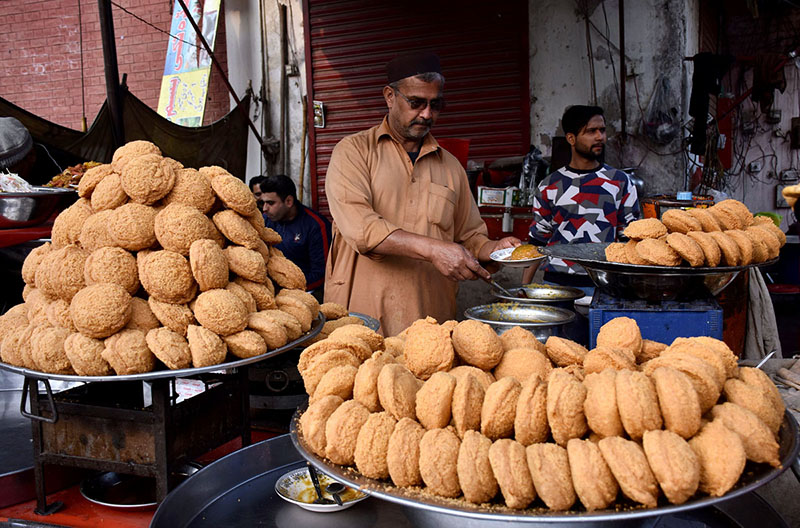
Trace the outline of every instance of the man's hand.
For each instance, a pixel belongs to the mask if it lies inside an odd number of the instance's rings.
[[[514,247],[521,245],[521,241],[515,237],[506,237],[499,240],[486,242],[481,248],[478,255],[479,260],[482,262],[491,260],[490,254],[498,250]]]
[[[479,276],[489,280],[491,277],[490,273],[480,265],[479,261],[464,247],[455,243],[440,241],[432,246],[430,257],[430,261],[443,276],[455,281],[477,279]]]

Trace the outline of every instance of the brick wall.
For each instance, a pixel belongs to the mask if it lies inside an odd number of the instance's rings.
[[[5,0],[0,3],[0,20],[4,21],[0,39],[0,96],[37,115],[69,128],[80,129],[83,104],[81,94],[81,56],[83,60],[83,93],[87,120],[90,125],[105,100],[104,65],[97,0]],[[120,80],[126,72],[129,90],[154,110],[157,106],[168,41],[167,34],[157,30],[112,4]],[[166,32],[169,28],[173,2],[169,0],[114,0],[118,5]],[[212,72],[204,122],[209,123],[225,115],[230,107],[227,89],[212,67]],[[227,72],[227,60],[224,16],[220,16],[215,53]],[[81,33],[83,42],[81,55]]]

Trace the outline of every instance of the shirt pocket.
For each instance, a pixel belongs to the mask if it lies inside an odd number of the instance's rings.
[[[443,232],[449,233],[453,229],[456,200],[456,192],[445,186],[434,183],[430,184],[427,212],[428,220],[435,225]]]

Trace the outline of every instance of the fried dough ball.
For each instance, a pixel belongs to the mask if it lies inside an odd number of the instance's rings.
[[[104,376],[111,373],[111,367],[106,360],[102,358],[102,353],[105,348],[103,341],[85,336],[77,332],[70,334],[64,341],[64,351],[70,363],[76,374],[83,376]]]
[[[587,354],[588,350],[580,344],[568,339],[563,338],[556,336],[550,336],[545,343],[547,354],[551,361],[560,367],[565,367],[572,364],[582,365]]]
[[[371,357],[372,353],[367,344],[362,340],[355,337],[345,338],[329,338],[313,344],[305,349],[301,354],[298,363],[298,368],[301,372],[312,358],[331,349],[341,349],[349,352],[361,362],[366,360]]]
[[[300,268],[290,260],[284,257],[277,256],[271,257],[267,263],[267,268],[269,276],[277,284],[283,288],[296,289],[301,289],[305,290],[306,286],[305,276]]]
[[[714,267],[718,266],[722,258],[722,253],[718,243],[716,241],[708,232],[702,232],[696,231],[687,233],[687,236],[696,242],[700,247],[704,255],[704,264],[709,267]]]
[[[154,208],[136,203],[127,203],[115,209],[108,217],[108,234],[115,245],[130,251],[138,251],[152,247],[157,242],[155,231],[155,220],[157,212]]]
[[[539,378],[532,376],[522,383],[521,390],[516,405],[514,421],[514,432],[516,440],[525,446],[537,443],[544,442],[549,434],[549,426],[547,420],[547,384]]]
[[[783,418],[779,408],[775,407],[760,389],[761,388],[746,383],[738,379],[731,378],[726,381],[724,387],[724,393],[727,401],[738,405],[752,412],[766,424],[775,436],[778,434]]]
[[[194,207],[204,214],[208,213],[213,206],[216,198],[214,193],[208,180],[195,169],[187,168],[176,170],[176,175],[175,182],[170,192],[164,197],[163,202],[168,205],[174,203],[181,203]]]
[[[770,258],[770,249],[766,242],[754,232],[750,229],[741,231],[741,232],[750,242],[752,246],[753,260],[754,263],[759,263],[764,262]]]
[[[348,316],[347,308],[337,303],[331,302],[326,302],[320,305],[320,310],[328,321],[337,319]]]
[[[701,414],[698,396],[688,376],[682,372],[670,367],[663,366],[654,370],[651,376],[654,382],[663,419],[665,428],[687,439],[691,437],[699,430],[701,423]]]
[[[368,478],[385,479],[389,477],[389,472],[387,462],[387,456],[389,440],[397,422],[391,415],[385,412],[371,413],[358,434],[354,455],[354,461],[359,472]]]
[[[157,154],[145,154],[131,159],[120,171],[122,188],[132,201],[146,205],[150,205],[165,197],[172,189],[176,180],[175,167],[173,163]]]
[[[48,304],[45,310],[47,319],[52,326],[64,328],[72,332],[76,332],[77,330],[72,322],[69,312],[69,303],[62,299],[58,299]]]
[[[50,242],[45,242],[45,243],[35,248],[28,254],[23,263],[21,270],[21,276],[26,285],[35,285],[35,275],[38,267],[45,256],[53,250]]]
[[[621,349],[631,351],[636,358],[640,354],[642,345],[642,338],[640,330],[636,320],[628,317],[616,317],[601,326],[596,337],[597,346],[602,346]]]
[[[488,502],[497,494],[498,485],[493,473],[489,456],[489,451],[492,445],[490,440],[476,431],[469,430],[465,432],[460,445],[457,461],[457,472],[459,485],[464,495],[465,500],[472,503],[479,504]]]
[[[74,296],[70,305],[70,315],[75,326],[81,333],[89,337],[100,338],[108,337],[123,328],[131,317],[131,296],[121,287],[115,284],[102,283],[85,287]]]
[[[461,494],[457,470],[458,455],[461,442],[451,428],[445,429],[435,429],[425,432],[419,444],[419,468],[422,479],[429,491],[439,496],[455,498]]]
[[[131,303],[131,317],[125,328],[143,330],[145,333],[150,330],[161,326],[161,323],[152,311],[147,301],[137,297],[133,297]]]
[[[731,199],[726,199],[714,205],[713,207],[726,210],[735,215],[738,219],[743,228],[749,226],[753,223],[753,215],[749,210],[745,204],[737,200]]]
[[[781,417],[784,415],[785,405],[783,400],[777,388],[766,373],[760,369],[752,367],[742,367],[738,369],[738,378],[742,381],[751,386],[759,388],[764,395]],[[729,351],[724,342],[718,340],[714,340],[710,343],[716,343],[717,346],[724,347]],[[730,371],[730,375],[733,375],[735,369]]]
[[[491,373],[469,365],[461,365],[451,369],[448,373],[456,378],[457,381],[468,375],[473,375],[480,384],[484,391],[487,390],[490,385],[496,381],[496,378]]]
[[[536,350],[543,353],[546,353],[545,345],[538,340],[531,332],[520,326],[514,326],[500,335],[500,337],[504,352],[514,348],[528,348]]]
[[[214,289],[201,293],[197,298],[194,309],[194,315],[200,324],[215,333],[224,336],[240,332],[246,328],[248,320],[248,315],[244,304],[235,294],[223,289]]]
[[[601,372],[608,368],[616,370],[632,370],[636,368],[633,357],[633,351],[603,346],[599,346],[589,351],[583,361],[583,367],[586,374]]]
[[[508,507],[515,509],[521,509],[526,507],[535,499],[536,495],[530,471],[528,470],[525,447],[521,444],[511,439],[501,439],[494,442],[489,449],[489,458],[493,472]]]
[[[2,341],[0,344],[0,356],[5,363],[26,368],[37,369],[31,356],[31,349],[30,338],[35,326],[31,324],[25,324],[9,329],[2,337]]]
[[[660,266],[679,266],[681,262],[681,256],[663,240],[659,239],[645,239],[638,242],[634,249],[640,258],[646,261],[650,264]]]
[[[65,328],[45,326],[40,326],[33,329],[30,339],[32,360],[36,365],[38,370],[45,372],[59,374],[69,374],[74,372],[69,360],[64,349],[64,342],[71,332]]]
[[[749,237],[741,230],[729,230],[724,232],[735,242],[739,249],[739,253],[741,257],[739,265],[744,266],[751,264],[754,260],[754,247]]]
[[[267,347],[265,342],[258,333],[251,330],[242,330],[242,331],[231,334],[221,336],[231,354],[242,359],[246,359],[267,353]]]
[[[636,248],[638,241],[633,239],[628,241],[625,245],[625,256],[628,262],[628,263],[636,265],[651,265],[648,261],[640,257],[636,250]]]
[[[94,214],[88,199],[82,198],[63,211],[55,218],[51,232],[51,236],[53,249],[58,249],[70,244],[74,244],[78,242],[86,220]]]
[[[316,455],[325,457],[326,439],[325,433],[326,427],[326,423],[331,415],[343,402],[342,398],[332,395],[328,395],[312,403],[300,418],[299,423],[306,444]]]
[[[256,230],[248,221],[234,211],[227,209],[215,213],[212,218],[215,225],[226,238],[235,244],[251,249],[257,249],[260,239]]]
[[[301,325],[297,318],[286,312],[279,310],[260,310],[260,313],[271,318],[278,323],[282,324],[289,340],[292,341],[298,338],[302,335]],[[246,288],[246,284],[242,286]],[[358,360],[357,356],[354,357]]]
[[[307,332],[311,328],[313,320],[312,314],[309,308],[301,301],[295,298],[287,297],[283,297],[279,299],[276,297],[276,303],[279,310],[287,313],[293,316],[299,321],[302,332]],[[367,358],[371,352],[368,345],[364,343],[365,347],[370,351],[366,354]],[[363,340],[358,340],[363,343]],[[359,338],[351,338],[355,339]]]
[[[320,305],[316,298],[311,294],[305,291],[297,289],[282,289],[276,296],[276,300],[280,297],[288,297],[296,299],[304,303],[309,309],[312,315],[312,319],[316,319],[320,310]],[[354,328],[362,329],[369,332],[370,338],[364,340],[369,341],[370,347],[374,350],[383,350],[383,337],[370,329],[361,325],[355,325]],[[374,333],[376,343],[375,346],[371,340]],[[377,343],[379,337],[379,345]]]
[[[353,465],[357,440],[359,432],[369,417],[370,413],[364,406],[353,400],[348,400],[341,404],[329,417],[325,425],[325,433],[326,443],[325,456],[335,464],[346,465]]]
[[[736,215],[726,208],[718,207],[716,204],[708,209],[708,212],[712,215],[719,225],[722,230],[737,229],[744,227],[737,215]]]
[[[224,250],[230,270],[234,273],[248,280],[260,283],[265,283],[267,279],[267,265],[263,258],[257,251],[251,250],[241,246],[229,246]]]
[[[190,247],[195,241],[205,239],[213,239],[215,232],[215,228],[211,221],[201,212],[193,206],[180,203],[173,203],[163,208],[155,217],[154,226],[155,235],[159,243],[164,249],[178,253],[186,257],[190,255]]]
[[[583,382],[587,390],[587,394],[584,403],[584,411],[589,428],[602,437],[622,436],[623,432],[623,426],[620,418],[617,404],[616,383],[617,370],[607,369],[599,373],[591,373],[586,376]]]
[[[453,424],[458,435],[462,437],[467,430],[480,430],[481,411],[485,394],[485,389],[474,375],[469,374],[458,379],[453,393],[452,404],[452,414]]]
[[[687,442],[678,435],[670,431],[662,430],[652,430],[644,433],[643,440],[643,448],[651,470],[668,500],[673,504],[682,504],[695,493],[698,487],[700,478],[700,464],[696,454]]]
[[[628,224],[624,231],[625,236],[634,240],[641,240],[651,238],[658,238],[667,234],[667,228],[660,220],[653,218],[648,218],[646,219],[636,220]]]
[[[763,226],[759,225],[755,225],[745,229],[745,233],[752,238],[757,238],[761,240],[767,248],[767,260],[779,257],[780,249],[782,245],[778,237],[768,228],[762,228]]]
[[[244,304],[249,315],[258,311],[257,304],[252,296],[240,285],[234,282],[229,282],[224,288],[237,296]]]
[[[183,336],[167,328],[163,327],[151,330],[146,335],[146,343],[155,356],[171,370],[189,368],[192,363],[192,358],[188,343]]]
[[[346,400],[352,399],[354,379],[358,371],[357,368],[351,365],[341,365],[330,369],[321,378],[314,392],[309,398],[309,402],[314,402],[321,398],[330,394],[336,395]]]
[[[412,373],[421,379],[426,380],[436,371],[448,371],[452,367],[454,358],[454,348],[450,336],[450,332],[445,328],[437,324],[434,319],[430,318],[415,321],[407,330],[404,348],[404,355],[406,365]]]
[[[456,378],[445,372],[436,372],[424,383],[416,395],[416,418],[427,430],[444,428],[450,423],[453,392],[456,384]]]
[[[209,183],[216,177],[221,175],[233,177],[227,170],[222,167],[221,166],[210,166],[206,166],[199,168],[199,172],[202,176],[206,178]]]
[[[121,186],[121,179],[119,175],[115,173],[109,174],[98,183],[91,195],[90,201],[93,210],[96,212],[108,209],[114,209],[122,205],[128,201],[128,197],[125,193]]]
[[[114,174],[111,164],[101,164],[87,170],[79,180],[77,192],[79,197],[89,199],[97,185],[107,176]]]
[[[273,310],[277,308],[274,297],[267,285],[247,280],[240,277],[236,277],[233,282],[241,287],[252,296],[256,303],[258,311]]]
[[[382,369],[386,364],[393,363],[394,359],[386,353],[376,353],[358,367],[358,371],[354,379],[353,390],[353,399],[359,402],[363,405],[371,412],[378,412],[384,409],[380,403],[377,384],[380,373]]]
[[[693,238],[681,233],[669,233],[666,238],[667,244],[674,250],[692,267],[702,266],[705,261],[705,255],[701,247]]]
[[[580,438],[587,432],[586,418],[583,409],[587,391],[584,385],[571,375],[562,369],[558,368],[552,371],[548,380],[547,389],[547,416],[552,435],[556,443],[563,446],[572,438]]]
[[[545,380],[552,369],[552,365],[545,355],[535,350],[524,348],[516,348],[508,350],[504,353],[500,362],[494,369],[495,379],[500,380],[507,377],[511,377],[521,383],[532,376],[537,376]]]
[[[606,508],[615,500],[619,487],[598,446],[591,441],[574,438],[568,441],[566,446],[573,486],[578,498],[587,510],[591,511]]]
[[[745,449],[739,436],[724,425],[722,420],[715,420],[706,424],[696,436],[689,440],[689,444],[697,456],[700,466],[700,480],[699,489],[712,496],[719,497],[723,495],[735,485],[744,470],[746,459]]]
[[[661,356],[645,363],[643,367],[644,373],[651,376],[655,369],[664,366],[675,368],[688,376],[698,395],[701,413],[704,413],[712,408],[719,398],[721,388],[717,383],[717,375],[713,367],[704,361],[698,358],[683,352],[677,352],[667,356]]]
[[[626,255],[625,244],[619,242],[615,242],[610,244],[605,248],[604,252],[606,259],[606,261],[610,262],[625,263],[629,263]]]
[[[670,347],[674,350],[685,345],[698,345],[713,352],[718,356],[720,363],[705,352],[701,352],[693,354],[701,359],[703,359],[717,368],[721,368],[725,378],[733,377],[738,369],[738,359],[728,346],[721,340],[705,336],[698,336],[687,338],[676,338]]]
[[[129,161],[140,156],[151,154],[162,155],[161,150],[154,144],[148,141],[142,140],[131,141],[116,149],[112,157],[112,167],[117,172],[121,171]]]
[[[742,256],[738,245],[729,235],[724,232],[711,232],[709,234],[719,246],[722,254],[722,260],[728,266],[739,266],[742,261]]]
[[[713,215],[711,215],[707,209],[695,208],[691,208],[684,211],[689,215],[699,222],[702,232],[720,231],[721,227]]]
[[[492,440],[513,436],[518,399],[522,389],[521,383],[513,377],[505,377],[494,383],[486,390],[481,411],[481,433]]]
[[[76,245],[69,245],[47,254],[38,267],[36,276],[37,286],[47,296],[64,300],[70,302],[75,294],[85,286],[84,269],[88,253]]]
[[[420,444],[423,437],[426,433],[424,428],[411,418],[403,418],[397,422],[389,440],[386,459],[389,474],[392,481],[396,486],[406,487],[420,485],[422,481],[419,462],[420,458]]]
[[[682,209],[670,209],[662,213],[661,220],[670,232],[684,234],[690,231],[698,231],[702,230],[702,225],[699,220],[698,220]]]
[[[136,293],[140,284],[138,274],[136,259],[130,252],[118,247],[104,247],[94,251],[86,257],[84,268],[84,278],[86,286],[98,283],[114,283],[119,285],[132,295]]]
[[[377,381],[377,387],[380,404],[387,411],[398,420],[405,417],[416,419],[416,395],[421,386],[421,382],[405,367],[396,363],[389,363],[382,368]]]
[[[395,336],[391,336],[384,338],[384,345],[385,351],[395,357],[403,356],[404,340]]]
[[[475,366],[484,370],[490,370],[498,364],[503,356],[503,345],[501,340],[489,325],[474,320],[468,319],[457,324],[452,333],[452,343],[456,353],[465,363]]]
[[[186,335],[191,357],[192,366],[196,368],[204,367],[214,365],[221,363],[225,360],[227,353],[227,347],[225,343],[218,335],[207,329],[197,325],[191,324],[188,325]]]
[[[288,337],[284,326],[267,315],[257,312],[248,314],[247,328],[251,329],[259,334],[265,342],[268,350],[273,350],[282,346],[288,342]]]
[[[329,334],[329,338],[334,339],[346,339],[353,337],[363,340],[370,348],[372,352],[383,350],[385,349],[384,338],[376,332],[365,326],[356,324],[349,324],[335,329]],[[278,297],[284,292],[288,290],[282,290]]]
[[[711,411],[714,421],[721,420],[724,425],[740,437],[748,459],[758,463],[767,463],[774,467],[780,467],[779,445],[768,426],[752,412],[745,408],[730,402],[714,406]]]
[[[231,209],[244,216],[253,215],[258,213],[255,197],[245,183],[241,180],[231,175],[219,175],[211,178],[211,185],[215,194],[219,197],[226,206]]]
[[[573,486],[567,451],[565,448],[552,443],[532,444],[526,448],[526,457],[534,488],[542,500],[551,510],[558,511],[568,510],[574,503],[576,499],[575,491]]]
[[[0,318],[0,342],[13,330],[17,328],[27,326],[28,322],[26,305],[23,303],[14,306],[7,310]]]
[[[187,259],[178,253],[161,249],[148,254],[143,260],[139,269],[139,277],[143,287],[150,295],[160,301],[178,304],[186,303],[195,297],[197,286],[192,274],[190,265]]]
[[[155,367],[155,356],[148,346],[145,333],[141,330],[125,329],[105,339],[105,348],[101,354],[102,358],[108,362],[117,375],[125,375],[151,372]]]
[[[648,507],[656,507],[658,498],[658,484],[650,468],[644,451],[636,442],[618,437],[608,437],[600,440],[598,444],[602,455],[622,491],[627,497]]]
[[[661,357],[667,357],[676,354],[687,354],[698,358],[704,361],[713,367],[716,382],[718,386],[722,386],[727,378],[727,372],[725,363],[717,352],[701,343],[690,338],[677,338],[669,347],[662,352]]]
[[[650,378],[642,372],[628,370],[618,371],[615,381],[617,405],[621,421],[626,432],[633,440],[640,440],[645,430],[660,429],[663,423],[656,389]]]
[[[781,247],[786,244],[786,234],[778,227],[771,221],[767,222],[765,221],[753,226],[764,231],[771,233],[774,237],[778,239],[779,247]]]

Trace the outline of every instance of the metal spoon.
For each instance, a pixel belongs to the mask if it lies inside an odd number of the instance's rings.
[[[498,284],[494,279],[487,279],[481,276],[479,276],[482,280],[498,290],[502,293],[507,297],[513,297],[515,296],[503,287]]]
[[[341,507],[343,504],[342,500],[339,494],[345,491],[345,486],[337,482],[333,482],[327,486],[325,491],[334,497],[335,501]]]
[[[326,499],[323,497],[321,488],[317,473],[314,467],[309,463],[307,463],[309,474],[315,489],[317,497],[313,502],[316,504],[334,504],[330,499]]]

